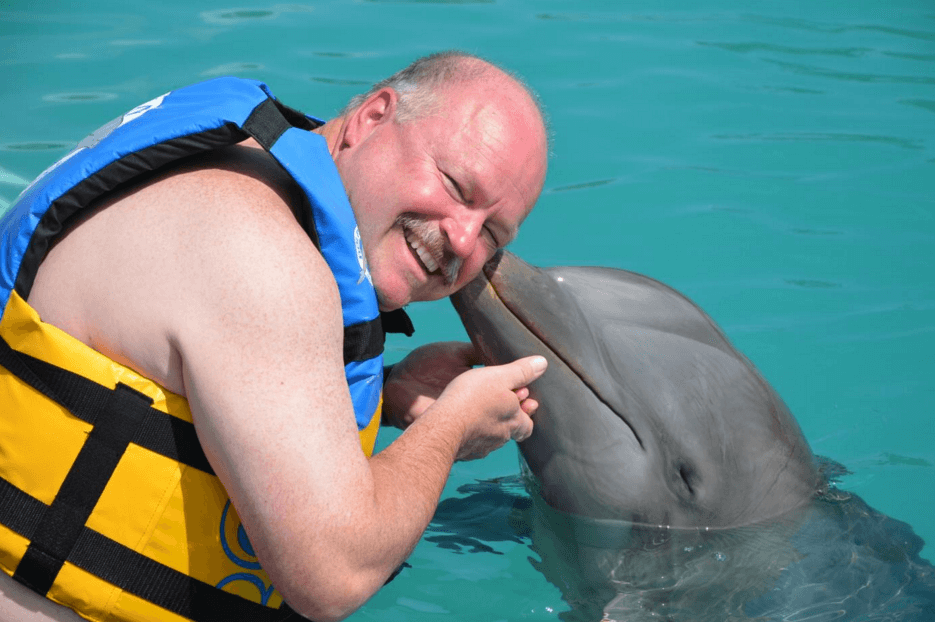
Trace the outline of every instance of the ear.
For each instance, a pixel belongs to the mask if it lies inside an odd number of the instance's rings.
[[[384,88],[370,96],[364,103],[351,113],[344,125],[343,132],[339,142],[339,149],[353,147],[362,142],[379,126],[391,121],[395,118],[398,96],[393,88]]]

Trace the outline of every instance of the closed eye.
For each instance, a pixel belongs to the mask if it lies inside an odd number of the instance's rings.
[[[466,197],[461,187],[455,179],[446,173],[442,172],[442,176],[443,175],[448,185],[452,188],[458,199],[462,202],[467,203]]]
[[[499,250],[506,245],[501,245],[496,235],[491,227],[485,225],[484,228],[491,240],[495,249]]]

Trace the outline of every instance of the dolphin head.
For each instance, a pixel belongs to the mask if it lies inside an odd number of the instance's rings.
[[[529,388],[539,405],[533,435],[519,446],[524,459],[536,479],[538,491],[553,508],[579,516],[675,527],[730,527],[762,522],[806,503],[821,486],[809,445],[781,399],[744,356],[735,350],[711,319],[687,298],[655,280],[630,272],[607,268],[567,267],[539,269],[504,251],[486,266],[483,274],[451,298],[471,338],[489,365],[539,353],[549,360],[548,371]]]

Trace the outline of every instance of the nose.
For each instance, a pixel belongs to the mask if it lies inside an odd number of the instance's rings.
[[[482,210],[475,210],[464,208],[453,215],[443,219],[440,226],[448,240],[452,252],[463,260],[471,256],[475,250],[483,228],[485,216]]]

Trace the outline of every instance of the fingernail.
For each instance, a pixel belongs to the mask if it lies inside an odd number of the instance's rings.
[[[547,362],[545,358],[541,356],[536,356],[530,362],[532,367],[534,371],[539,372],[545,370],[547,366]]]

